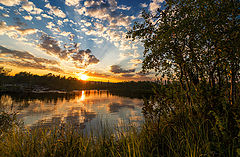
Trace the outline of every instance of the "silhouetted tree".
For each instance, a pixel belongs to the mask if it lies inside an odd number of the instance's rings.
[[[136,23],[131,31],[129,31],[127,37],[139,40],[144,43],[144,52],[143,71],[147,72],[154,69],[156,73],[167,77],[170,81],[165,85],[159,83],[155,89],[156,96],[145,102],[143,110],[146,118],[156,126],[154,131],[159,133],[153,137],[160,136],[160,132],[166,128],[159,128],[161,121],[171,121],[176,130],[180,128],[187,129],[184,131],[193,131],[184,126],[180,127],[182,125],[192,125],[191,121],[199,120],[204,123],[204,128],[210,132],[209,140],[213,145],[209,152],[214,151],[221,155],[226,156],[230,154],[237,155],[237,149],[236,144],[239,145],[239,135],[240,127],[239,122],[240,102],[239,95],[239,79],[240,61],[239,41],[240,37],[239,28],[240,16],[240,0],[235,0],[167,0],[163,10],[158,9],[157,13],[148,13],[144,11],[142,15],[144,21],[141,23]],[[175,130],[173,136],[179,134]],[[220,139],[216,145],[216,139]],[[226,144],[230,147],[225,148]],[[228,148],[231,148],[231,154]]]
[[[231,104],[235,104],[236,94],[236,80],[239,75],[240,60],[239,41],[239,1],[237,0],[226,1],[210,0],[209,1],[193,0],[184,1],[178,0],[167,0],[164,10],[160,10],[155,14],[144,12],[142,15],[145,21],[142,23],[136,23],[134,26],[132,31],[128,32],[128,37],[140,39],[144,44],[145,49],[144,54],[145,58],[143,62],[143,71],[147,71],[153,69],[158,73],[167,76],[172,80],[177,79],[179,80],[184,90],[189,104],[191,105],[193,102],[190,92],[195,89],[199,85],[199,81],[206,81],[210,84],[213,95],[219,94],[223,87],[223,83],[226,85],[230,82],[231,86],[230,93],[230,100]],[[219,90],[215,90],[217,86]],[[227,85],[223,88],[228,88]],[[215,101],[213,97],[213,104]]]

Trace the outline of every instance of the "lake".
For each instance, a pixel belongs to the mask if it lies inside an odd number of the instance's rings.
[[[122,127],[124,125],[131,125],[138,126],[142,123],[144,119],[142,113],[143,99],[138,98],[134,98],[124,97],[112,94],[108,91],[104,90],[84,90],[67,93],[62,92],[44,92],[40,93],[18,94],[7,94],[1,95],[1,106],[3,106],[9,110],[17,112],[17,118],[23,121],[26,127],[51,126],[62,124],[70,124],[81,128],[87,130],[98,125],[102,123],[114,126]]]

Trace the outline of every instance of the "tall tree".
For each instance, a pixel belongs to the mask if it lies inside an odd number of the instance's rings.
[[[200,81],[206,81],[210,84],[213,98],[221,90],[223,82],[227,85],[230,78],[231,89],[230,90],[231,99],[230,100],[231,104],[235,104],[236,94],[236,79],[239,75],[240,56],[239,47],[240,46],[239,41],[239,10],[240,4],[238,0],[231,0],[227,1],[223,0],[184,0],[166,0],[166,4],[163,10],[159,9],[157,13],[153,14],[145,12],[142,15],[144,19],[144,23],[136,23],[133,28],[127,35],[134,40],[137,38],[141,40],[144,44],[145,49],[144,54],[145,58],[143,64],[143,70],[146,71],[154,69],[157,73],[166,75],[172,79],[178,79],[181,83],[182,88],[185,92],[189,105],[193,103],[191,91],[197,92],[197,87]]]

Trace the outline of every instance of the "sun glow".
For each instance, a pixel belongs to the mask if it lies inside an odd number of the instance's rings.
[[[84,81],[88,79],[89,77],[87,75],[83,74],[78,74],[79,79],[84,80]]]

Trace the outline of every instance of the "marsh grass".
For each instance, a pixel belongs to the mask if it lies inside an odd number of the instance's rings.
[[[94,132],[87,135],[80,130],[76,130],[73,126],[64,126],[66,127],[48,128],[40,128],[32,130],[28,129],[23,130],[16,127],[12,128],[12,130],[5,132],[1,135],[0,150],[1,156],[144,156],[144,152],[142,152],[141,148],[143,144],[140,137],[138,137],[140,134],[134,127],[128,128],[128,130],[119,129],[114,131],[110,128],[104,127],[102,132],[97,135],[95,129]]]
[[[135,126],[130,126],[126,125],[123,127],[112,126],[102,122],[97,127],[93,127],[91,131],[87,133],[80,130],[74,126],[68,125],[62,125],[58,127],[46,128],[25,129],[15,126],[2,133],[0,137],[0,153],[2,157],[9,156],[81,156],[130,156],[134,157],[149,156],[187,156],[191,157],[208,156],[237,156],[236,152],[239,142],[239,138],[233,139],[226,145],[220,135],[215,136],[214,127],[215,127],[211,122],[200,117],[200,115],[191,116],[185,112],[180,112],[174,115],[169,115],[167,118],[161,117],[159,124],[146,121],[141,127],[141,129]]]

